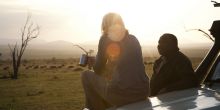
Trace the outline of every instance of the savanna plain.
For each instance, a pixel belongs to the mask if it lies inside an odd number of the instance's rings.
[[[51,58],[52,59],[22,60],[22,65],[21,65],[19,74],[18,79],[14,80],[9,77],[12,71],[11,64],[10,60],[4,60],[0,61],[0,110],[81,110],[84,106],[85,99],[84,98],[84,92],[82,87],[80,75],[84,71],[88,69],[85,67],[78,66],[78,62],[79,62],[78,58],[61,59]],[[152,72],[153,63],[157,57],[145,57],[144,61],[146,72],[150,79]],[[202,59],[198,57],[194,58],[190,58],[192,63],[195,70],[198,65]]]

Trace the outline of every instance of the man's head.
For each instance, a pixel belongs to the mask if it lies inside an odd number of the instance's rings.
[[[160,55],[167,56],[175,52],[179,51],[177,38],[176,37],[175,35],[167,33],[166,33],[164,34],[160,37],[160,38],[158,42],[158,51]]]

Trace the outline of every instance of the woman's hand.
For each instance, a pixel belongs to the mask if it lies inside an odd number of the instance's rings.
[[[92,69],[92,68],[95,63],[95,57],[93,56],[88,56],[88,68],[91,69]]]

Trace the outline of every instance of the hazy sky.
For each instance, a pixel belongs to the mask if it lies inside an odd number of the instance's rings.
[[[28,12],[32,12],[32,20],[41,26],[41,32],[39,38],[48,41],[63,40],[78,43],[93,41],[98,41],[101,35],[101,23],[103,15],[109,12],[115,12],[120,14],[124,20],[126,26],[130,33],[136,36],[142,44],[156,43],[161,35],[166,32],[175,34],[181,43],[196,42],[210,42],[202,33],[195,31],[186,32],[185,30],[199,28],[205,30],[207,33],[213,21],[213,20],[220,19],[220,8],[214,8],[210,0],[0,0],[0,39],[11,38],[18,38],[19,32],[25,21]],[[220,2],[220,0],[215,1]]]

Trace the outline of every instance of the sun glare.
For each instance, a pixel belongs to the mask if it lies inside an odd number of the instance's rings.
[[[150,41],[154,42],[158,40],[159,36],[166,32],[169,32],[175,34],[178,36],[185,32],[185,26],[194,27],[194,23],[197,16],[197,14],[193,14],[192,10],[195,6],[198,0],[191,1],[189,0],[160,0],[156,1],[132,0],[127,1],[121,0],[113,0],[109,1],[99,0],[79,0],[81,1],[73,0],[20,0],[20,4],[27,7],[31,12],[40,14],[44,14],[48,16],[48,19],[60,19],[57,21],[57,27],[53,27],[59,29],[58,31],[54,30],[50,33],[45,34],[45,38],[52,40],[60,39],[59,35],[63,35],[62,38],[66,40],[82,42],[95,40],[97,41],[101,35],[101,24],[102,18],[106,13],[111,12],[115,12],[121,15],[125,23],[126,28],[128,29],[130,33],[135,35],[141,42],[146,41]],[[190,15],[193,15],[194,18],[191,18]],[[59,26],[60,23],[63,26]]]

